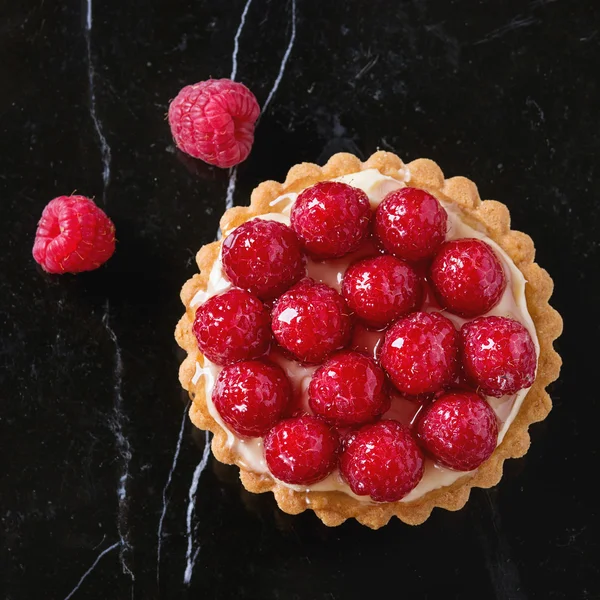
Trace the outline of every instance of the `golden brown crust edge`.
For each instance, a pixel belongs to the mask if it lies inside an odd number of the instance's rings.
[[[545,388],[559,376],[561,361],[552,344],[562,331],[562,318],[548,303],[554,285],[548,273],[534,262],[535,250],[529,235],[510,229],[510,215],[505,205],[491,200],[481,201],[475,183],[463,177],[446,178],[436,163],[427,159],[418,159],[406,165],[395,154],[379,151],[363,163],[352,154],[336,154],[322,167],[307,162],[291,167],[283,184],[272,181],[263,182],[252,192],[250,207],[235,207],[225,212],[221,220],[223,235],[247,220],[258,215],[278,211],[269,203],[282,194],[298,191],[319,181],[373,168],[388,176],[404,181],[402,168],[407,168],[410,174],[409,185],[425,189],[440,199],[457,205],[464,211],[466,222],[475,222],[484,227],[490,238],[500,245],[525,276],[527,305],[536,328],[540,346],[537,376],[509,430],[488,461],[473,474],[462,477],[452,485],[431,491],[415,501],[380,504],[363,503],[341,492],[297,492],[282,485],[266,474],[257,474],[240,466],[241,481],[248,491],[258,493],[272,491],[279,506],[285,513],[298,514],[310,507],[327,526],[337,526],[351,517],[373,529],[383,526],[395,515],[407,524],[415,525],[424,522],[436,506],[454,511],[463,507],[467,501],[472,487],[490,488],[501,479],[504,460],[524,456],[530,445],[528,426],[545,418],[553,406]],[[214,242],[203,247],[197,254],[197,262],[200,272],[187,281],[180,294],[187,311],[176,327],[176,341],[189,354],[180,367],[180,382],[193,399],[189,417],[197,427],[213,432],[212,451],[218,460],[227,464],[237,464],[238,458],[227,444],[227,434],[208,412],[204,390],[204,376],[193,382],[197,362],[202,365],[203,359],[191,330],[195,311],[189,307],[190,301],[199,290],[206,289],[209,273],[219,253],[220,242]]]

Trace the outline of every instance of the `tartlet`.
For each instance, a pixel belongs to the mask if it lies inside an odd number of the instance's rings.
[[[545,388],[558,377],[561,361],[552,346],[562,329],[562,317],[547,303],[554,287],[549,274],[534,262],[535,250],[531,238],[524,233],[511,230],[509,212],[505,205],[492,200],[482,201],[473,182],[463,177],[445,178],[437,164],[427,159],[419,159],[405,165],[398,156],[388,152],[376,152],[364,163],[351,154],[336,154],[322,167],[306,162],[291,168],[283,184],[272,181],[263,182],[252,193],[250,206],[230,208],[221,218],[221,228],[224,238],[243,223],[262,215],[281,214],[283,221],[298,193],[318,183],[354,174],[354,179],[345,177],[348,184],[363,179],[375,180],[375,196],[406,186],[424,190],[436,198],[464,226],[495,247],[525,281],[524,292],[525,313],[536,344],[537,366],[533,383],[518,401],[513,399],[505,431],[500,421],[501,441],[484,463],[468,473],[452,473],[441,479],[441,485],[418,495],[391,502],[379,502],[355,495],[342,481],[329,491],[322,491],[323,485],[292,486],[274,478],[261,462],[261,468],[247,458],[249,452],[262,453],[262,438],[246,439],[234,434],[218,415],[210,396],[216,372],[200,350],[193,330],[197,307],[211,296],[225,289],[221,261],[222,240],[203,246],[197,254],[197,263],[200,271],[184,284],[180,295],[186,311],[176,328],[176,341],[187,353],[179,372],[181,384],[192,400],[190,418],[196,427],[213,432],[212,451],[218,461],[239,466],[241,481],[248,491],[258,493],[272,491],[279,507],[288,514],[298,514],[309,508],[328,526],[337,526],[351,517],[374,529],[384,526],[394,514],[407,524],[419,524],[427,519],[434,507],[457,510],[464,506],[473,487],[490,488],[501,479],[504,459],[524,456],[530,444],[528,429],[532,423],[543,420],[551,409],[551,400]],[[520,278],[514,275],[511,285],[517,286]]]

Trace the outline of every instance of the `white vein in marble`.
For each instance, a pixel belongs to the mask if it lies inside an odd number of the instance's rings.
[[[292,50],[296,35],[296,0],[292,0],[292,8],[291,33],[289,41],[283,56],[277,76],[264,104],[259,119],[255,125],[258,126],[260,118],[266,111],[274,96],[282,80],[288,60]],[[247,0],[243,10],[239,25],[234,38],[234,48],[232,56],[232,68],[230,79],[234,81],[237,74],[237,58],[239,50],[239,41],[252,0]],[[227,210],[233,207],[237,176],[237,166],[230,168],[225,206]],[[222,233],[219,227],[217,235],[218,240],[222,238]]]
[[[279,71],[272,88],[262,108],[261,116],[265,113],[275,94],[280,84],[284,74],[287,63],[293,47],[296,35],[296,0],[292,0],[291,35],[288,44],[283,56]]]
[[[246,20],[246,19],[252,0],[247,0],[247,1],[244,7],[236,33],[234,37],[234,47],[232,55],[232,68],[230,76],[231,81],[235,81],[238,66],[237,59],[239,51],[239,42]],[[229,174],[225,205],[227,210],[233,207],[237,176],[237,165],[229,169]],[[220,227],[217,234],[217,239],[221,239],[222,235]]]
[[[230,169],[229,174],[229,178],[227,190],[226,195],[226,209],[229,209],[233,207],[234,200],[233,198],[235,190],[237,177],[237,166],[235,166]]]
[[[79,581],[69,594],[65,598],[65,600],[69,600],[79,589],[85,580],[93,571],[99,563],[102,558],[107,554],[119,547],[120,542],[115,542],[115,543],[101,552],[100,553],[90,567],[82,576]]]
[[[232,57],[232,69],[230,77],[234,82],[237,74],[237,57],[239,50],[239,43],[240,37],[244,27],[249,8],[252,3],[252,0],[247,0],[243,10],[238,28],[234,37],[234,47]]]
[[[160,566],[162,543],[162,529],[168,506],[168,502],[167,493],[171,483],[173,474],[176,468],[181,448],[185,427],[188,417],[190,402],[188,402],[184,410],[176,446],[171,467],[163,490],[162,497],[163,505],[158,527],[157,536],[157,583],[160,579]]]
[[[123,411],[122,383],[123,375],[123,365],[121,349],[118,339],[110,324],[110,304],[107,299],[102,322],[114,346],[114,391],[113,414],[110,424],[111,429],[115,437],[116,450],[120,464],[120,471],[119,484],[117,490],[118,509],[117,514],[117,529],[120,541],[120,560],[123,572],[128,575],[133,582],[136,578],[127,563],[127,556],[131,548],[128,526],[128,516],[129,510],[128,501],[127,484],[129,477],[129,467],[132,455],[130,443],[124,432],[124,424],[126,417]]]
[[[189,585],[192,577],[194,564],[198,554],[199,548],[194,552],[193,547],[193,537],[192,524],[198,486],[201,474],[207,466],[210,453],[210,435],[208,431],[205,432],[205,444],[202,457],[194,472],[188,496],[188,505],[186,521],[187,546],[186,557],[186,567],[184,573],[183,584]]]
[[[102,199],[104,205],[106,205],[106,197],[111,175],[111,160],[112,158],[111,149],[103,132],[103,128],[102,123],[98,116],[96,108],[96,100],[95,87],[96,73],[92,59],[91,44],[91,37],[93,25],[93,9],[92,4],[93,0],[86,0],[86,15],[84,31],[84,35],[86,47],[86,55],[89,95],[89,110],[99,142],[103,170],[102,173],[103,184]]]

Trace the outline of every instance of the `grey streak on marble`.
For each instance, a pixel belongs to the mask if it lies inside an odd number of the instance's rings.
[[[106,207],[108,188],[110,184],[112,155],[110,146],[105,136],[102,123],[97,112],[95,84],[96,86],[96,71],[93,60],[92,53],[93,6],[93,0],[85,0],[86,6],[86,10],[84,32],[84,36],[86,47],[86,54],[88,81],[89,105],[90,116],[93,122],[97,136],[101,154],[102,164],[102,177],[103,181],[102,196],[102,205]]]

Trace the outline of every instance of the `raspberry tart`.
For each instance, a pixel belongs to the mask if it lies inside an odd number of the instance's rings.
[[[534,262],[534,245],[527,235],[510,229],[509,211],[499,201],[481,201],[474,183],[462,177],[445,178],[437,164],[424,158],[406,164],[389,152],[377,152],[364,162],[349,154],[335,154],[324,167],[305,163],[292,167],[284,184],[266,181],[253,190],[250,206],[231,208],[220,221],[224,240],[205,245],[196,256],[200,271],[183,286],[181,297],[186,310],[176,329],[176,340],[188,354],[180,368],[180,381],[193,400],[189,415],[196,427],[213,432],[212,450],[219,462],[238,465],[243,485],[253,493],[272,491],[280,508],[291,515],[311,508],[326,525],[335,526],[352,517],[372,528],[382,527],[394,516],[409,524],[423,523],[435,507],[458,511],[467,501],[472,487],[491,487],[500,481],[504,459],[523,456],[529,447],[528,426],[547,417],[552,405],[545,388],[558,377],[561,362],[552,344],[562,331],[562,319],[548,303],[553,286],[550,276]]]

